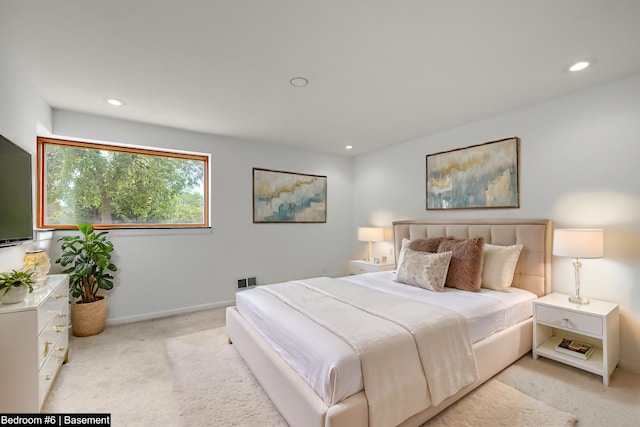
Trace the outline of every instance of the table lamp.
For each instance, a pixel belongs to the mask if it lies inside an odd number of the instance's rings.
[[[588,304],[589,300],[580,295],[581,265],[580,258],[603,258],[603,229],[558,229],[554,231],[553,254],[557,256],[576,258],[573,263],[575,272],[575,295],[570,297],[569,301],[578,304]]]
[[[46,278],[51,266],[49,258],[44,250],[36,250],[34,251],[27,251],[24,258],[23,264],[23,268],[30,269],[34,272],[33,277],[35,281],[33,288],[38,288],[44,286],[46,283]]]
[[[373,261],[372,250],[372,242],[377,241],[384,241],[384,229],[380,227],[358,227],[358,241],[366,241],[369,243],[368,256],[368,261],[371,262]]]

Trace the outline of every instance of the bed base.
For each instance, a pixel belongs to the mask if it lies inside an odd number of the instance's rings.
[[[368,427],[368,408],[365,395],[362,391],[332,406],[328,407],[309,385],[293,370],[239,312],[235,307],[228,307],[226,311],[226,331],[229,338],[265,391],[290,426],[319,427]],[[402,427],[417,426],[436,415],[531,350],[532,344],[532,317],[527,320],[496,334],[473,345],[479,374],[479,380],[467,386],[438,405],[427,408],[404,421]]]

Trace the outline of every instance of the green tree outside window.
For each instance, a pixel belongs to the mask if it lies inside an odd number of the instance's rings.
[[[90,223],[95,225],[155,227],[178,226],[208,226],[208,155],[177,153],[44,138],[38,138],[39,165],[44,169],[39,175],[44,178],[39,187],[45,191],[38,200],[44,205],[40,207],[39,227],[61,228],[72,226],[78,223]]]

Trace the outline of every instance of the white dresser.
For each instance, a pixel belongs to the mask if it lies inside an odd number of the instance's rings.
[[[6,305],[0,303],[0,340],[2,347],[0,354],[0,413],[36,413],[40,412],[55,378],[68,353],[68,334],[69,288],[67,275],[49,275],[46,285],[29,294],[24,302]]]

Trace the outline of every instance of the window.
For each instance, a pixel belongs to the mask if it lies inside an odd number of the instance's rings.
[[[173,152],[39,137],[37,141],[38,183],[38,205],[37,226],[43,228],[74,228],[79,222],[90,223],[97,228],[137,227],[144,228],[205,227],[209,226],[208,201],[208,155]]]

